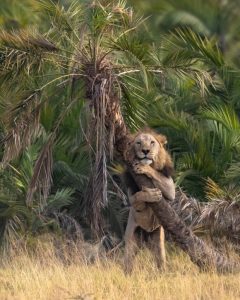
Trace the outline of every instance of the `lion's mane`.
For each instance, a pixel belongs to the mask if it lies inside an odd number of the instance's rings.
[[[152,136],[156,139],[159,144],[159,150],[155,160],[154,159],[152,167],[163,174],[167,177],[170,177],[173,173],[174,169],[173,167],[173,163],[171,158],[165,147],[166,143],[167,145],[167,140],[166,136],[157,133],[151,129],[147,128],[134,134],[128,136],[128,142],[126,146],[126,148],[124,152],[124,158],[128,165],[132,166],[133,163],[138,159],[136,156],[134,145],[135,139],[142,134],[147,134]]]

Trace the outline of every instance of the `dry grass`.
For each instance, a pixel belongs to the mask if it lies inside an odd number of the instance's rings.
[[[0,299],[14,299],[18,300],[27,299],[89,299],[162,299],[166,300],[195,299],[219,299],[235,300],[240,298],[240,275],[219,275],[212,273],[199,273],[195,266],[193,266],[187,257],[182,254],[173,253],[168,256],[169,262],[168,271],[162,274],[156,269],[149,253],[145,250],[139,254],[136,260],[135,270],[131,276],[125,276],[121,268],[121,256],[116,258],[90,264],[83,260],[87,253],[94,253],[93,247],[82,245],[80,249],[85,249],[85,255],[83,252],[71,247],[71,251],[58,246],[61,250],[57,252],[50,242],[41,242],[34,246],[34,251],[28,252],[19,248],[15,252],[13,257],[9,262],[4,262],[0,270]]]

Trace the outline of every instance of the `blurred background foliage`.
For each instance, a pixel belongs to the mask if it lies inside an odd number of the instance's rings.
[[[150,0],[129,0],[125,5],[133,7],[133,13],[140,18],[141,27],[125,39],[125,34],[117,43],[110,45],[113,49],[125,52],[141,66],[145,76],[124,76],[122,109],[128,125],[133,131],[146,124],[167,135],[169,148],[174,160],[176,171],[175,178],[176,184],[182,187],[187,194],[194,196],[200,201],[213,201],[220,198],[229,201],[239,201],[240,197],[240,79],[239,75],[240,61],[240,8],[237,0]],[[87,238],[91,237],[86,212],[85,192],[91,167],[88,142],[85,135],[87,116],[84,104],[85,98],[82,84],[73,87],[62,82],[56,86],[48,85],[41,94],[40,126],[34,134],[34,142],[29,144],[9,162],[7,167],[1,169],[0,186],[0,229],[2,243],[5,247],[9,238],[19,235],[40,233],[49,230],[75,235],[82,230]],[[49,65],[42,67],[42,62],[28,62],[29,70],[27,76],[21,74],[26,72],[26,65],[17,63],[18,72],[7,74],[1,71],[0,78],[0,111],[1,119],[0,130],[1,140],[5,137],[15,120],[16,109],[22,109],[20,100],[53,80],[57,74],[67,74],[70,54],[76,41],[71,30],[82,16],[78,11],[78,5],[83,8],[90,5],[93,1],[70,1],[2,0],[0,4],[0,26],[7,32],[13,32],[24,42],[24,35],[36,30],[52,41],[56,47],[62,49],[62,62],[52,59]],[[58,123],[57,134],[52,151],[53,167],[53,176],[50,192],[44,202],[41,193],[34,193],[34,200],[29,204],[26,200],[34,171],[34,167],[43,148],[56,127]],[[121,194],[114,184],[109,183],[109,204],[104,210],[106,232],[110,231],[122,238],[128,210]],[[1,35],[0,63],[3,64],[5,46],[17,45],[15,38]],[[152,63],[162,71],[156,76],[145,69]],[[74,97],[78,100],[67,114],[61,119],[62,113]],[[41,51],[54,51],[54,46],[49,44]],[[6,153],[2,144],[0,154],[4,163]],[[118,63],[124,65],[126,61],[119,52]],[[39,50],[34,48],[31,57],[36,57]],[[103,22],[100,17],[95,19],[97,26]],[[118,7],[124,7],[124,1],[118,1]],[[112,1],[100,1],[102,5],[107,5]],[[55,4],[57,9],[51,12],[49,8]],[[112,175],[118,181],[116,174]],[[62,122],[58,124],[59,117]]]

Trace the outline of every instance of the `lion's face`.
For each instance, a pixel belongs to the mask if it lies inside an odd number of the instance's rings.
[[[160,150],[160,146],[159,142],[155,139],[155,137],[150,134],[144,133],[140,133],[142,134],[137,135],[135,139],[134,140],[133,145],[136,157],[142,164],[151,164],[155,161],[157,160]]]
[[[167,176],[171,176],[173,172],[173,165],[170,156],[165,148],[167,141],[166,137],[163,135],[155,133],[152,129],[146,129],[144,132],[140,132],[133,136],[129,135],[129,142],[124,153],[124,157],[126,161],[131,165],[137,161],[142,164],[146,164],[150,165],[156,170],[160,171]]]

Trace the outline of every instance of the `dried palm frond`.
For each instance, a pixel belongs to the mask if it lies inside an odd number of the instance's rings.
[[[210,202],[204,206],[200,217],[198,223],[206,229],[209,230],[211,235],[220,237],[225,236],[226,238],[234,243],[239,244],[240,240],[240,201],[233,201],[229,202],[228,200],[221,199],[217,199],[214,201]]]
[[[36,32],[24,31],[13,32],[11,33],[4,31],[0,32],[0,73],[1,85],[7,81],[11,80],[18,78],[21,73],[28,74],[35,72],[38,73],[43,67],[45,61],[49,54],[58,50],[58,48],[51,42],[39,33]]]
[[[219,198],[220,199],[224,197],[225,195],[225,191],[214,181],[210,178],[207,178],[206,181],[205,190],[207,199],[210,201],[213,199]]]
[[[228,201],[230,203],[240,201],[240,190],[238,182],[236,183],[233,182],[228,184],[223,184],[222,187],[211,179],[207,177],[206,182],[205,190],[207,199],[211,202],[212,201],[216,201],[216,199],[224,199],[224,201]]]
[[[39,103],[39,96],[38,92],[34,92],[28,97],[23,100],[16,106],[5,113],[2,120],[5,127],[7,127],[7,133],[3,140],[0,142],[4,144],[4,152],[2,162],[2,166],[5,167],[7,163],[18,156],[21,152],[25,148],[32,143],[34,137],[38,134],[39,130],[40,112],[41,107],[41,103]]]
[[[49,194],[51,188],[52,178],[53,157],[52,156],[53,147],[55,140],[57,132],[64,119],[74,104],[76,103],[77,99],[73,99],[63,110],[58,119],[55,125],[53,130],[44,146],[41,151],[39,156],[35,164],[32,177],[29,186],[26,201],[29,205],[32,201],[34,192],[38,189],[40,197],[40,200],[42,200],[44,204]]]
[[[176,196],[174,200],[170,202],[170,204],[180,218],[184,221],[186,225],[190,226],[195,233],[204,234],[209,235],[214,241],[216,237],[220,238],[225,238],[232,243],[235,248],[239,247],[240,239],[240,206],[239,197],[235,200],[227,198],[211,198],[211,202],[199,202],[197,199],[187,196],[179,187],[176,191]]]
[[[97,68],[93,65],[87,64],[87,68],[86,71],[90,80],[87,85],[87,94],[91,100],[90,105],[92,109],[93,119],[91,125],[89,138],[94,146],[94,164],[87,191],[87,200],[89,204],[89,215],[92,215],[92,222],[93,228],[100,233],[101,215],[101,208],[107,205],[107,159],[113,157],[113,153],[115,132],[115,125],[113,122],[115,119],[115,114],[119,107],[119,98],[116,92],[116,80],[111,71],[111,64],[104,60],[99,63],[97,63]]]
[[[189,226],[193,227],[198,224],[198,221],[201,214],[201,212],[204,206],[204,204],[200,203],[197,199],[190,197],[188,197],[179,187],[176,191],[176,195],[175,200],[171,201],[171,205],[184,222]]]
[[[49,51],[55,51],[59,49],[51,42],[46,38],[36,31],[31,31],[21,30],[19,31],[14,32],[1,31],[0,34],[0,49],[8,48],[14,50],[18,50],[26,53],[30,53],[32,51],[38,53],[36,52],[40,50]]]
[[[79,241],[83,241],[84,240],[83,231],[81,227],[77,221],[72,217],[69,215],[65,213],[58,212],[53,214],[59,226],[62,230],[66,237],[70,239],[74,239]]]
[[[53,166],[52,149],[53,145],[55,136],[51,135],[44,147],[43,147],[37,160],[34,167],[33,174],[27,193],[26,201],[28,205],[32,203],[33,197],[34,192],[39,191],[40,201],[45,202],[49,194],[49,193],[51,187],[52,179],[51,173],[52,175],[52,164]]]

